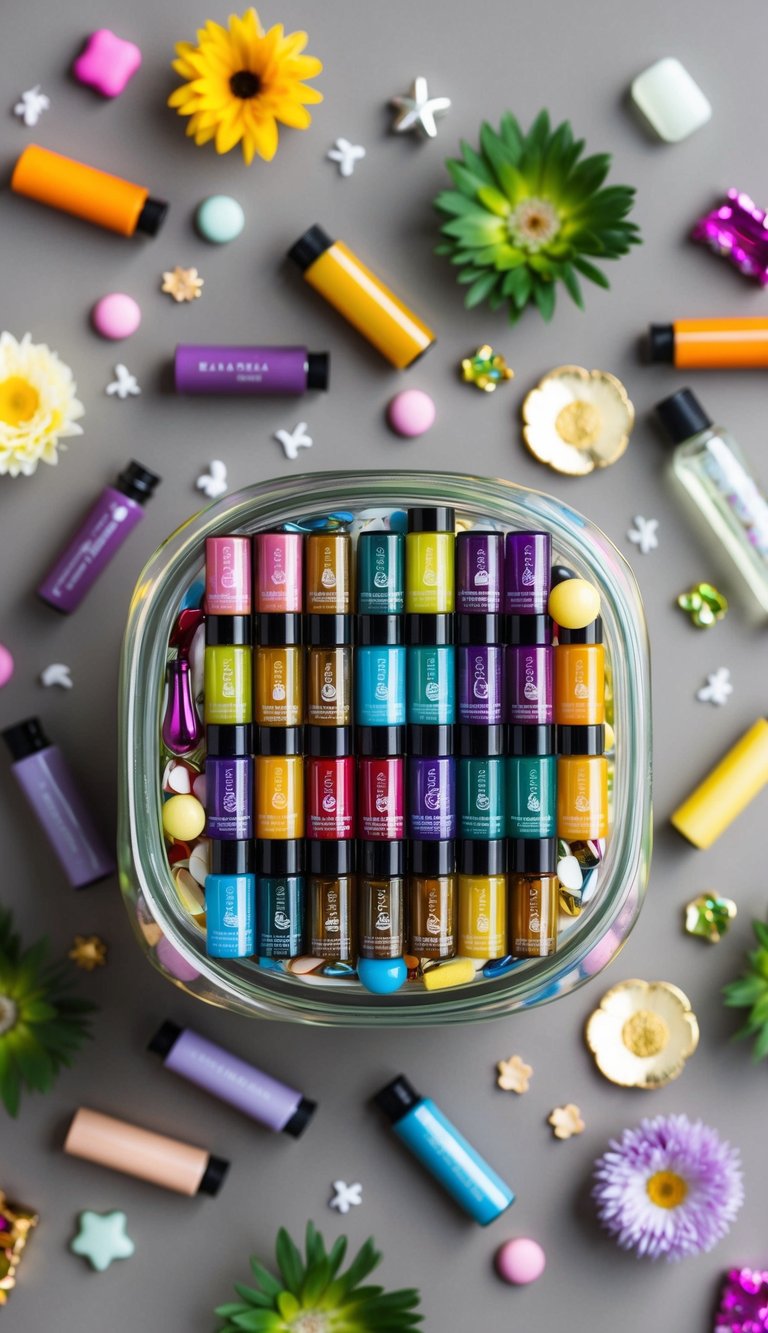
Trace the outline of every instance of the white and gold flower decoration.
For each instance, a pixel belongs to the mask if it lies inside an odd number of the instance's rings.
[[[526,397],[522,406],[524,440],[529,450],[536,458],[561,474],[579,476],[614,463],[625,452],[634,423],[634,408],[622,383],[611,373],[596,370],[590,371],[578,366],[566,365],[550,371]]]
[[[620,1086],[652,1089],[664,1086],[681,1074],[687,1060],[696,1050],[699,1039],[698,1023],[687,996],[672,983],[628,980],[608,990],[588,1020],[585,1036],[600,1072],[610,1081]]]
[[[497,1062],[497,1084],[500,1089],[513,1092],[519,1095],[528,1091],[533,1070],[520,1056],[514,1055],[508,1059]]]
[[[11,333],[3,332],[0,336],[0,475],[31,476],[40,462],[55,465],[62,439],[82,434],[82,427],[77,423],[84,413],[83,404],[76,398],[76,385],[71,371],[46,344],[34,344],[28,332],[19,342]]]

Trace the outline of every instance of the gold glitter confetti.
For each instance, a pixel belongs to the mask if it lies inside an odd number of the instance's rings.
[[[548,1117],[548,1122],[553,1128],[554,1136],[560,1140],[566,1140],[583,1132],[585,1128],[585,1124],[578,1106],[572,1103],[568,1103],[561,1107],[555,1108]]]
[[[90,972],[97,968],[105,965],[107,956],[107,944],[96,935],[88,936],[76,935],[68,956],[77,966],[86,971]]]
[[[497,1084],[502,1090],[522,1094],[528,1091],[533,1070],[531,1066],[524,1062],[520,1056],[515,1055],[506,1060],[499,1061],[496,1066],[498,1071]]]
[[[12,1202],[6,1198],[4,1192],[0,1189],[0,1307],[7,1304],[11,1290],[15,1287],[17,1270],[21,1261],[22,1254],[30,1234],[38,1222],[38,1215],[28,1207]]]
[[[178,303],[189,302],[201,296],[204,279],[198,275],[198,270],[194,267],[188,269],[177,266],[172,270],[163,272],[161,291],[168,294]]]

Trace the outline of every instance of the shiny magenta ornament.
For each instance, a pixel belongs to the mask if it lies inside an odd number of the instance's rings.
[[[768,285],[768,219],[765,211],[758,207],[747,194],[731,188],[720,206],[697,221],[691,234],[693,240],[705,244],[717,254],[723,257],[747,277],[764,286]]]
[[[768,1271],[753,1270],[749,1268],[733,1268],[725,1277],[713,1333],[768,1333]]]

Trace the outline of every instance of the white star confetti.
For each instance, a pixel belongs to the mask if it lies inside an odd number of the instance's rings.
[[[125,365],[119,363],[114,367],[115,379],[106,386],[106,395],[115,396],[122,400],[132,396],[140,395],[141,389],[134,375],[130,373]]]
[[[427,81],[424,76],[416,76],[408,94],[391,98],[391,105],[399,110],[391,128],[397,133],[418,132],[434,139],[437,135],[436,119],[446,114],[451,106],[451,101],[446,97],[429,97]]]
[[[43,670],[40,675],[40,680],[43,686],[48,687],[52,687],[57,686],[66,689],[73,689],[73,682],[71,678],[71,670],[68,665],[61,663],[52,663]]]
[[[36,126],[43,112],[50,108],[50,100],[46,94],[41,91],[40,84],[22,93],[19,100],[13,108],[14,114],[23,120],[25,126],[30,127]]]
[[[360,1205],[362,1201],[362,1186],[359,1182],[348,1185],[342,1181],[333,1181],[333,1188],[335,1192],[329,1203],[329,1207],[335,1209],[341,1214],[349,1213],[351,1207]]]
[[[344,137],[338,137],[333,146],[326,154],[327,158],[338,163],[340,175],[345,178],[353,175],[356,162],[362,160],[366,155],[366,149],[361,145],[354,145]]]
[[[717,706],[725,705],[733,691],[733,686],[730,680],[730,670],[724,667],[719,669],[714,673],[708,675],[706,684],[699,689],[696,694],[697,700]]]
[[[201,491],[209,498],[214,499],[224,494],[227,490],[227,467],[221,460],[212,460],[209,464],[207,473],[201,474],[196,481],[196,488]]]
[[[313,440],[307,433],[307,422],[300,422],[290,431],[281,428],[274,433],[274,438],[282,445],[286,458],[290,461],[296,461],[300,449],[312,448]]]
[[[634,526],[627,531],[628,540],[637,546],[641,554],[648,554],[659,546],[657,534],[658,526],[658,519],[647,519],[637,514],[633,520]]]

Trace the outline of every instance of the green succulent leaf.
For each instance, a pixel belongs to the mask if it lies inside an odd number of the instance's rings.
[[[753,920],[752,927],[759,947],[746,954],[744,974],[723,988],[724,1004],[728,1007],[749,1009],[746,1024],[735,1034],[737,1038],[754,1037],[753,1059],[758,1062],[768,1057],[768,924]]]

